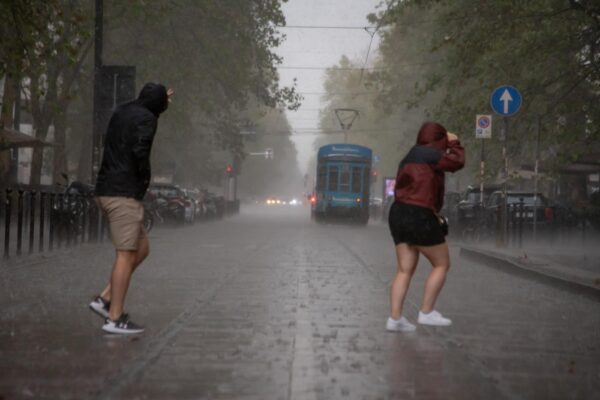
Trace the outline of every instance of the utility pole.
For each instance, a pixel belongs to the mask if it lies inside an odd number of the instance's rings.
[[[95,17],[94,40],[94,76],[93,99],[93,114],[92,147],[91,178],[91,183],[94,184],[100,167],[100,154],[102,143],[102,133],[100,130],[100,123],[101,115],[100,116],[101,77],[103,40],[103,0],[95,0]]]

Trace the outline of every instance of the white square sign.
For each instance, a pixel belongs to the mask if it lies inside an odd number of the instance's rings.
[[[490,139],[492,136],[492,115],[476,115],[476,129],[475,131],[477,139]]]

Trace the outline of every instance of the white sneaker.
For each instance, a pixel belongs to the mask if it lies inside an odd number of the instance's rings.
[[[420,311],[418,317],[418,323],[423,325],[442,326],[449,326],[453,323],[451,320],[442,316],[438,311],[432,310],[431,312],[426,314]]]
[[[416,326],[410,323],[405,317],[401,317],[399,320],[395,320],[389,317],[386,323],[386,330],[390,331],[411,332],[416,330]]]
[[[103,325],[102,330],[109,333],[118,334],[136,334],[144,332],[144,328],[136,324],[129,320],[128,314],[122,314],[120,318],[116,321],[113,321],[108,318],[105,320],[105,324]]]
[[[110,302],[109,302],[105,300],[100,296],[96,296],[93,301],[89,304],[89,308],[105,319],[109,317]]]

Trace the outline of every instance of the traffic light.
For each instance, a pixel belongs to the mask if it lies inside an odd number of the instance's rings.
[[[371,183],[375,183],[377,180],[379,173],[379,171],[375,169],[374,169],[371,174]]]
[[[232,165],[230,164],[229,163],[226,167],[226,173],[229,177],[230,176],[233,174],[234,170]]]

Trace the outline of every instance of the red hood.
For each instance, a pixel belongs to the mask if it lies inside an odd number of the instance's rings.
[[[441,125],[437,123],[433,122],[427,122],[422,125],[419,131],[417,139],[417,145],[422,145],[435,148],[441,150],[446,150],[448,145],[447,130]]]

